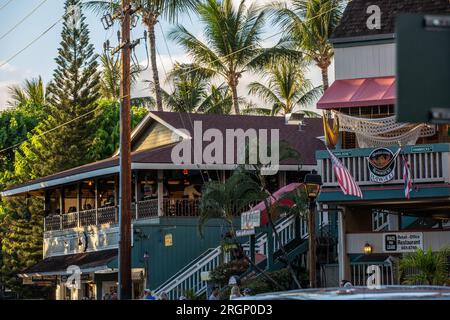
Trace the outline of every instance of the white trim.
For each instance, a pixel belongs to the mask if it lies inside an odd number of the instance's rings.
[[[36,276],[53,276],[64,275],[68,275],[67,271],[65,270],[59,270],[57,271],[44,272],[26,273],[19,274],[17,275],[21,278],[26,278]],[[98,273],[98,271],[111,270],[115,270],[111,268],[110,268],[106,265],[102,266],[94,267],[93,268],[81,269],[82,274],[83,273]]]
[[[26,186],[1,192],[0,193],[1,197],[6,197],[41,189],[65,184],[85,179],[119,172],[119,165],[107,168],[101,169],[73,175],[65,177],[33,184]],[[182,165],[184,164],[164,163],[137,163],[133,162],[131,166],[131,170],[142,169],[171,170],[187,169],[192,170],[234,170],[239,166],[236,164],[203,164],[199,165],[191,164]],[[310,171],[318,169],[318,165],[279,165],[279,171]]]
[[[140,132],[150,119],[152,119],[156,121],[167,128],[174,133],[184,139],[192,139],[192,137],[191,136],[186,134],[180,130],[174,127],[151,112],[149,112],[133,131],[131,134],[131,144],[133,144],[135,136]],[[112,157],[120,155],[120,148],[116,150]]]
[[[87,172],[68,176],[67,177],[59,178],[42,182],[37,183],[22,187],[1,192],[0,195],[4,197],[32,191],[44,188],[48,188],[54,186],[66,184],[68,183],[85,179],[119,172],[119,166],[114,166],[112,167],[106,168]]]

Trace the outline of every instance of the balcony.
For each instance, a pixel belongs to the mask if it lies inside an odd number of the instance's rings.
[[[73,212],[60,215],[50,215],[44,218],[44,232],[55,231],[84,227],[118,223],[118,206],[109,206],[96,209],[92,209],[78,212]],[[199,215],[199,199],[194,200],[182,198],[164,198],[162,201],[162,213],[158,216],[158,199],[153,199],[141,201],[136,204],[132,202],[132,218],[134,221],[148,219],[160,216],[175,217],[195,217]],[[240,211],[247,211],[247,208]],[[242,212],[236,212],[237,215]]]
[[[403,147],[402,153],[406,155],[411,167],[412,178],[415,183],[421,183],[450,182],[449,174],[450,162],[449,153],[450,155],[450,144],[442,143],[440,144],[435,144],[408,146]],[[333,150],[334,154],[338,157],[350,172],[358,185],[373,185],[380,184],[369,180],[370,176],[367,158],[370,154],[373,148],[365,148],[361,149],[351,149]],[[328,152],[322,150],[317,152],[316,156],[318,161],[319,169],[322,176],[324,187],[338,187],[338,183],[336,179]],[[384,184],[403,184],[402,162],[397,160],[393,179]],[[399,147],[389,147],[395,153]]]
[[[53,231],[107,224],[114,224],[118,223],[118,206],[109,206],[96,209],[92,209],[78,212],[73,212],[60,215],[50,215],[44,218],[44,232]],[[198,216],[198,204],[199,200],[164,198],[162,216]],[[138,202],[137,205],[132,202],[132,218],[134,221],[152,218],[158,216],[158,199],[151,199]]]

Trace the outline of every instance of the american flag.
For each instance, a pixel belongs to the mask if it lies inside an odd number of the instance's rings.
[[[332,166],[337,180],[341,189],[345,195],[352,195],[363,199],[363,195],[361,190],[347,169],[337,157],[327,148],[332,162]]]
[[[402,155],[403,169],[403,176],[405,191],[405,197],[408,199],[410,199],[410,194],[412,190],[413,185],[412,181],[411,170],[409,162],[406,156],[404,155]]]

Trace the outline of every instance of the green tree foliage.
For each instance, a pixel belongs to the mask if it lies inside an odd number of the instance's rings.
[[[99,97],[100,85],[99,76],[94,48],[89,39],[89,31],[83,14],[81,12],[79,24],[71,24],[71,15],[65,15],[62,33],[62,39],[56,60],[57,66],[53,78],[47,89],[47,99],[49,103],[48,116],[35,129],[33,135],[29,135],[30,141],[23,144],[16,155],[18,159],[16,166],[17,174],[26,179],[40,177],[83,164],[89,160],[88,152],[93,136],[95,121],[95,111],[98,107],[96,101]],[[81,0],[66,0],[65,9],[80,5]]]
[[[131,0],[131,3],[136,7],[140,7],[140,10],[136,13],[141,16],[141,20],[147,30],[149,41],[150,57],[150,61],[153,77],[152,83],[156,98],[156,103],[158,111],[162,111],[163,109],[159,76],[158,72],[156,52],[156,39],[155,28],[159,19],[163,18],[171,22],[176,21],[179,14],[181,13],[185,13],[194,8],[200,1],[198,0]],[[119,9],[121,2],[120,0],[95,0],[93,1],[87,1],[85,5],[90,8],[99,13],[114,12]]]
[[[242,73],[254,66],[262,54],[260,43],[265,16],[263,11],[258,10],[255,5],[246,6],[245,0],[241,1],[240,5],[235,7],[232,0],[208,0],[197,6],[198,17],[204,25],[204,35],[206,39],[206,43],[196,37],[184,27],[179,24],[168,36],[182,46],[193,58],[195,63],[209,70],[213,70],[216,75],[224,79],[232,92],[234,113],[240,114],[239,101],[237,89]]]
[[[403,284],[412,285],[444,285],[448,284],[448,261],[450,254],[450,247],[446,247],[437,252],[433,252],[431,247],[427,250],[425,250],[418,248],[416,252],[407,254],[400,260],[399,266]]]
[[[328,67],[330,66],[334,53],[333,47],[329,40],[333,32],[338,25],[342,16],[343,10],[346,2],[342,0],[293,0],[289,3],[280,1],[271,5],[271,12],[274,18],[275,23],[279,25],[284,31],[283,39],[284,43],[291,47],[301,50],[307,59],[314,62],[321,71],[322,75],[323,86],[325,90],[329,87],[328,72]]]
[[[277,63],[271,64],[264,69],[263,77],[266,82],[253,82],[249,84],[249,94],[254,94],[260,98],[269,105],[270,109],[264,109],[269,115],[286,114],[296,112],[302,112],[308,116],[318,116],[314,111],[304,110],[312,106],[318,99],[322,92],[321,87],[313,87],[312,83],[304,75],[304,67],[302,67],[302,61],[295,60],[290,58],[280,59]]]
[[[88,150],[88,156],[90,160],[94,161],[106,158],[110,156],[118,149],[120,140],[120,106],[117,102],[106,100],[101,100],[99,103],[100,114],[97,118],[96,123],[96,128],[92,142]],[[145,116],[148,112],[147,108],[142,106],[132,106],[131,110],[132,114],[132,128],[134,128]]]
[[[8,288],[19,294],[21,298],[44,297],[48,297],[51,292],[50,288],[22,285],[22,280],[17,276],[25,269],[34,265],[42,259],[43,210],[42,205],[39,201],[29,200],[29,204],[24,198],[18,198],[10,200],[3,200],[0,215],[0,238],[2,253],[2,260],[0,266],[0,282]]]

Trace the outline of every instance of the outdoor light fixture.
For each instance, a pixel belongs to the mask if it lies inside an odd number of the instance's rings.
[[[368,243],[367,242],[364,246],[363,250],[366,255],[370,254],[374,251],[373,250],[372,246]]]
[[[321,176],[316,172],[318,171],[313,170],[313,171],[305,176],[304,181],[306,188],[307,194],[309,198],[316,198],[320,190],[320,186],[322,185],[322,181]]]

